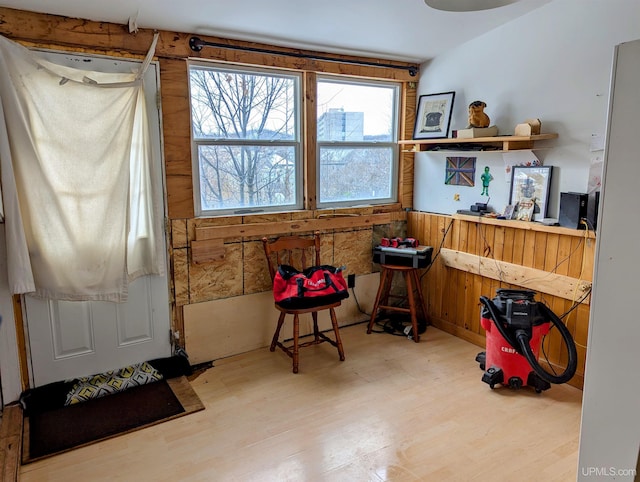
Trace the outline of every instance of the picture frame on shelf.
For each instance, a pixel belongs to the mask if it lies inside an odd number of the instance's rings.
[[[514,209],[515,211],[514,205],[510,204],[506,206],[503,213],[503,217],[507,220],[509,220],[513,219],[514,213]]]
[[[413,139],[427,139],[448,138],[455,95],[455,92],[444,92],[440,93],[423,95],[419,97],[414,129]]]
[[[513,166],[512,171],[511,186],[509,204],[515,206],[515,219],[533,221],[536,214],[541,218],[547,217],[547,209],[553,166]],[[534,205],[532,211],[531,200],[533,200]]]

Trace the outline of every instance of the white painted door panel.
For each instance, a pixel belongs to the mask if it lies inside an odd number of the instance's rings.
[[[81,302],[46,300],[25,296],[26,315],[29,325],[31,356],[34,386],[39,386],[56,381],[98,373],[146,360],[170,355],[168,301],[165,277],[149,277],[136,279],[130,286],[129,302],[121,303],[97,302]]]

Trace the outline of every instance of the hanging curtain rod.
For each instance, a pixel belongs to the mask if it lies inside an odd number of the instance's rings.
[[[200,52],[204,46],[223,48],[247,51],[260,53],[286,56],[313,60],[317,60],[358,65],[407,70],[412,77],[416,76],[419,69],[414,66],[403,66],[391,64],[352,60],[339,60],[334,58],[316,55],[311,55],[298,53],[273,50],[251,47],[238,46],[205,41],[197,37],[191,37],[189,40],[189,47],[195,52]]]

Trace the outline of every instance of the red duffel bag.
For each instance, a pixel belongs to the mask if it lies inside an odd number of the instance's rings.
[[[327,265],[316,266],[310,267],[301,272],[289,265],[280,265],[275,275],[273,283],[274,302],[285,308],[294,309],[303,309],[333,303],[349,297],[347,284],[342,273],[342,269]]]

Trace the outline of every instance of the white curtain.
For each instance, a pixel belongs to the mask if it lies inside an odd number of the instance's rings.
[[[156,39],[140,71],[129,74],[91,72],[56,65],[20,45],[0,37],[0,162],[8,256],[9,284],[13,293],[30,293],[36,296],[64,300],[126,301],[128,282],[142,275],[163,273],[162,212],[154,201],[156,189],[151,171],[151,153],[142,76],[154,52]]]

